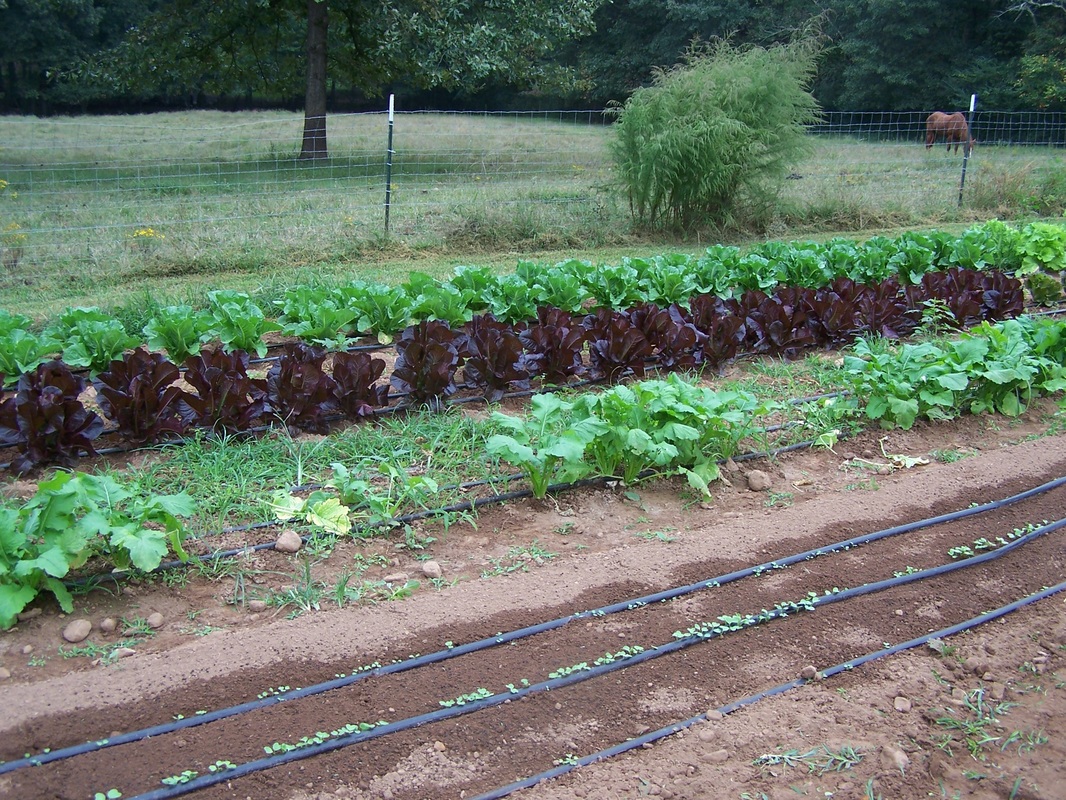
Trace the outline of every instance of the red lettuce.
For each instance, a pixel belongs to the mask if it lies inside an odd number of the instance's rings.
[[[181,376],[179,368],[158,352],[150,352],[141,347],[110,363],[110,367],[93,380],[99,405],[105,416],[116,424],[118,433],[126,440],[135,445],[158,442],[170,435],[181,437],[193,423],[195,415],[186,400],[188,394],[176,385]]]
[[[439,408],[444,399],[456,391],[455,376],[464,356],[469,352],[465,335],[452,329],[447,323],[439,320],[424,321],[405,329],[395,342],[398,354],[390,380],[392,387],[401,393],[406,393],[412,403],[424,403],[433,408]]]
[[[103,432],[104,423],[98,414],[85,408],[79,398],[86,386],[85,379],[75,375],[61,361],[49,361],[20,376],[14,395],[0,402],[0,442],[17,446],[18,454],[11,462],[11,470],[20,476],[48,463],[72,467],[79,457],[97,455],[92,443]]]
[[[336,382],[325,373],[322,366],[327,352],[324,348],[300,344],[288,344],[281,355],[269,371],[266,380],[268,404],[271,412],[289,427],[323,434],[328,428],[328,416],[337,412],[339,408],[336,398]]]
[[[198,426],[240,431],[250,428],[268,412],[266,380],[252,378],[247,374],[248,353],[238,350],[228,353],[221,349],[204,348],[199,355],[188,358],[185,363],[185,380],[196,391],[185,398],[195,415],[195,421]]]
[[[524,390],[530,387],[530,374],[522,343],[512,326],[498,321],[491,313],[473,317],[464,327],[467,337],[468,354],[463,368],[465,380],[468,386],[481,390],[489,402],[498,402],[509,389]]]
[[[376,408],[388,406],[389,385],[376,383],[385,370],[385,361],[380,358],[373,358],[366,352],[337,352],[333,358],[333,376],[335,396],[338,406],[343,413],[350,417],[364,417],[373,415]]]
[[[526,367],[532,375],[541,375],[548,383],[565,384],[572,377],[581,375],[585,370],[582,358],[584,345],[588,338],[588,331],[574,319],[570,312],[554,307],[539,307],[536,320],[517,334],[526,351]]]

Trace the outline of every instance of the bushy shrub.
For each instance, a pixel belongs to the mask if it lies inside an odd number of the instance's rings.
[[[676,67],[656,72],[652,86],[638,89],[619,110],[611,150],[637,223],[649,228],[691,228],[702,224],[733,225],[750,220],[770,209],[792,168],[809,149],[804,126],[819,118],[818,104],[808,91],[820,47],[816,38],[806,37],[785,45],[741,49],[726,41],[691,48]]]

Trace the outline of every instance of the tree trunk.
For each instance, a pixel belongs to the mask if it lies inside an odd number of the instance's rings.
[[[327,0],[307,0],[308,14],[308,24],[306,44],[307,66],[307,76],[305,100],[305,120],[300,159],[315,159],[327,157],[326,116],[327,86],[326,77],[328,15]]]

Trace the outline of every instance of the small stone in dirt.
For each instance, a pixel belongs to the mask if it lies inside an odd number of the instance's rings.
[[[98,626],[101,631],[105,633],[113,633],[117,628],[117,620],[112,617],[107,617],[99,622]]]
[[[154,630],[162,627],[164,623],[164,616],[159,612],[154,612],[147,617],[146,622],[149,628]]]
[[[277,539],[275,545],[275,550],[285,553],[296,553],[302,548],[303,543],[299,535],[294,530],[286,530]]]
[[[1005,696],[1006,686],[1002,683],[996,682],[992,682],[989,687],[989,693],[992,698],[997,701],[1002,701]]]
[[[38,616],[42,613],[42,609],[39,607],[35,607],[20,613],[16,616],[19,622],[26,622]]]
[[[438,752],[443,752],[447,749],[443,742],[436,740],[433,745],[434,749]]]
[[[406,583],[408,579],[408,574],[401,572],[386,575],[383,579],[385,583]]]
[[[719,721],[724,719],[724,715],[718,709],[712,709],[707,711],[705,715],[708,721]]]
[[[812,665],[805,665],[800,672],[800,677],[805,680],[813,680],[817,676],[818,672],[816,667]]]
[[[972,656],[966,659],[963,666],[967,671],[980,676],[989,670],[989,666],[986,660],[979,656]]]
[[[20,652],[24,655],[28,655],[34,653],[34,646],[30,644],[26,644],[21,648]]]
[[[746,477],[749,490],[754,491],[766,491],[773,485],[770,477],[766,472],[759,470],[751,470]]]
[[[716,732],[711,728],[704,726],[699,730],[698,737],[701,742],[707,743],[713,741],[716,737]]]
[[[86,619],[75,619],[67,624],[62,633],[62,638],[70,643],[79,643],[83,641],[88,637],[92,630],[92,622]]]
[[[0,681],[10,679],[11,675],[10,671],[6,668],[0,667]]]
[[[887,744],[882,746],[882,756],[887,766],[897,769],[904,774],[911,761],[906,753],[896,746],[891,744]]]
[[[423,562],[422,567],[422,571],[424,576],[430,579],[437,579],[442,577],[443,571],[439,563],[432,560]]]
[[[136,651],[134,649],[127,647],[120,647],[113,650],[113,655],[118,658],[125,658],[136,654]]]
[[[729,752],[724,749],[719,749],[708,754],[706,759],[712,762],[720,763],[729,759]]]
[[[893,704],[895,709],[900,712],[905,713],[910,711],[912,706],[911,702],[908,698],[901,696],[897,696],[894,700]]]
[[[266,601],[257,599],[249,601],[247,605],[249,612],[254,613],[262,613],[269,607]]]

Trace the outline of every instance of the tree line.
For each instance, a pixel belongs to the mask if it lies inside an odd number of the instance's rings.
[[[152,108],[285,106],[304,109],[308,120],[322,119],[322,130],[305,126],[304,153],[314,154],[318,135],[325,144],[325,111],[382,108],[382,97],[396,91],[408,107],[486,108],[601,107],[624,102],[637,88],[651,84],[655,69],[674,65],[695,41],[728,40],[732,47],[782,45],[814,24],[823,43],[810,91],[824,110],[903,110],[964,109],[972,92],[980,95],[982,107],[1003,110],[1066,110],[1066,4],[1060,0],[519,0],[141,0],[0,0],[0,112],[29,114],[138,110]]]

